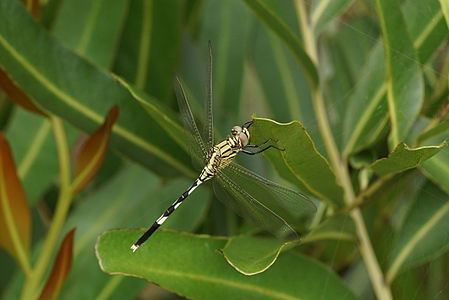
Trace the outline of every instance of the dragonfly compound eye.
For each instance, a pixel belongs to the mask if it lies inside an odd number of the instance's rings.
[[[242,128],[239,126],[234,126],[231,130],[231,134],[234,136],[239,136],[242,131]]]

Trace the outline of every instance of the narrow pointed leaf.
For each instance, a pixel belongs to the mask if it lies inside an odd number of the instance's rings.
[[[377,0],[378,15],[382,26],[385,56],[387,87],[387,95],[391,127],[390,140],[392,145],[396,145],[400,142],[404,141],[420,110],[423,102],[424,89],[421,71],[417,55],[416,55],[413,43],[407,31],[406,23],[402,14],[398,0]]]
[[[78,0],[64,0],[60,5],[58,14],[51,32],[67,46],[74,50],[80,55],[87,58],[96,64],[106,69],[110,69],[118,49],[117,45],[122,32],[122,28],[129,4],[130,0],[100,1]]]
[[[17,259],[23,265],[23,261],[28,259],[28,255],[29,251],[31,234],[31,215],[27,200],[16,172],[16,168],[10,147],[4,135],[0,131],[0,246],[6,250],[9,254]]]
[[[295,56],[298,62],[302,67],[312,87],[316,87],[318,84],[318,73],[314,64],[304,49],[299,39],[279,16],[274,13],[262,0],[245,0],[245,2],[261,20],[264,23],[288,46]]]
[[[150,1],[140,0],[130,2],[119,46],[114,72],[141,90],[165,103],[173,101],[173,75],[177,69],[181,45],[184,8],[186,1],[174,0],[175,1],[155,0]]]
[[[73,229],[67,233],[61,245],[58,253],[54,262],[52,270],[48,279],[40,295],[39,300],[56,299],[67,276],[71,269],[73,256],[73,245],[75,229]]]
[[[14,0],[0,1],[0,64],[28,95],[32,95],[34,100],[45,109],[61,117],[86,132],[91,132],[101,124],[104,112],[113,104],[120,105],[121,116],[114,128],[110,145],[126,156],[148,167],[158,171],[162,176],[171,176],[181,173],[188,175],[192,173],[190,166],[188,154],[179,147],[164,131],[160,126],[151,119],[133,99],[131,94],[111,76],[65,47],[34,21],[19,2]]]
[[[121,231],[106,232],[98,238],[96,246],[97,257],[102,270],[111,274],[119,274],[138,277],[155,283],[184,297],[196,299],[210,299],[214,298],[229,299],[315,299],[319,298],[328,299],[356,299],[352,293],[335,274],[320,264],[303,256],[288,253],[282,254],[275,264],[267,271],[256,276],[246,276],[236,271],[226,263],[221,254],[215,251],[224,247],[227,240],[223,238],[215,238],[203,235],[197,236],[163,230],[156,233],[152,238],[153,245],[135,253],[129,251],[129,245],[144,231]],[[326,287],[321,284],[325,279]]]
[[[254,118],[255,122],[252,126],[252,143],[257,144],[265,141],[270,138],[277,140],[276,146],[286,149],[284,151],[274,150],[269,150],[264,153],[271,161],[280,174],[284,178],[301,187],[305,187],[308,191],[321,200],[334,207],[341,207],[344,205],[343,198],[343,189],[338,183],[336,177],[325,158],[318,152],[312,140],[307,132],[300,122],[296,121],[283,124],[268,119],[258,118]]]
[[[449,131],[449,121],[444,121],[439,124],[431,129],[424,132],[419,135],[417,141],[420,143],[424,142],[429,139],[435,137],[439,136],[443,134],[447,134]]]
[[[346,7],[353,1],[351,0],[320,0],[318,1],[312,1],[313,5],[311,11],[311,15],[310,17],[314,32],[317,36],[321,32],[325,25],[329,23],[332,19],[336,17],[343,12]]]
[[[395,147],[395,149],[387,156],[389,157],[376,160],[370,167],[376,174],[380,176],[384,176],[388,174],[395,174],[413,168],[420,166],[423,162],[435,155],[442,149],[446,147],[448,143],[443,143],[438,146],[426,146],[415,148],[409,148],[405,143],[401,143]]]
[[[102,126],[93,133],[82,146],[76,161],[75,180],[74,178],[73,188],[74,192],[78,192],[84,188],[93,178],[101,166],[102,163],[107,150],[112,128],[119,115],[119,110],[118,106],[114,106],[109,111]]]
[[[43,192],[53,183],[58,173],[58,165],[56,148],[53,134],[52,133],[50,120],[21,109],[14,110],[12,120],[9,122],[6,134],[11,144],[17,166],[17,173],[23,185],[29,204],[32,206],[38,202]],[[73,134],[68,134],[69,138]]]
[[[406,218],[402,227],[393,243],[392,253],[391,251],[389,266],[386,274],[388,282],[392,282],[400,272],[409,267],[430,260],[449,248],[449,230],[449,196],[429,182],[418,195]]]
[[[429,179],[438,186],[449,194],[449,151],[442,151],[425,162],[423,164],[421,169],[424,174]]]
[[[446,21],[447,26],[449,27],[449,2],[445,0],[439,0],[442,10],[443,13]]]
[[[350,97],[348,110],[345,116],[345,123],[343,135],[344,152],[346,156],[366,148],[378,139],[383,133],[388,120],[388,110],[386,96],[387,87],[384,76],[384,59],[383,46],[381,41],[375,44],[363,69],[360,78],[354,88],[354,91]],[[437,0],[430,0],[428,1],[410,1],[406,2],[403,8],[408,31],[414,46],[417,50],[420,62],[424,65],[447,37],[447,30],[441,10]]]
[[[10,78],[3,68],[0,67],[0,86],[1,88],[9,98],[11,100],[16,104],[27,110],[43,116],[46,116],[42,109],[39,108],[30,98],[25,92],[21,90],[19,86]]]
[[[230,237],[224,248],[221,250],[226,260],[231,266],[244,275],[255,275],[265,271],[274,264],[282,250],[289,244],[275,239],[246,236]]]

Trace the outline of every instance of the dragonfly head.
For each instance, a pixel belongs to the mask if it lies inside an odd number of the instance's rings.
[[[242,146],[246,146],[249,142],[250,134],[247,128],[246,127],[234,126],[231,130],[232,137],[233,136],[238,137],[240,140],[242,144]]]

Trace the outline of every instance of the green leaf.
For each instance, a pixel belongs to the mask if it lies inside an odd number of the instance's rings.
[[[421,169],[428,179],[429,179],[449,194],[449,151],[442,151],[425,162],[423,164]]]
[[[20,86],[26,92],[41,106],[75,125],[85,131],[90,132],[100,125],[106,111],[113,104],[118,104],[122,113],[114,128],[111,142],[111,146],[131,158],[157,171],[162,175],[168,176],[181,172],[189,176],[195,176],[188,165],[189,158],[186,152],[181,150],[173,140],[168,137],[163,129],[142,110],[127,90],[113,79],[110,75],[106,74],[61,45],[57,41],[47,34],[45,30],[37,25],[21,4],[13,0],[8,0],[0,2],[0,63]]]
[[[373,48],[360,76],[358,83],[354,86],[354,91],[350,97],[348,109],[345,116],[345,124],[343,134],[344,155],[346,156],[364,149],[377,140],[382,133],[388,119],[388,111],[386,97],[387,88],[384,79],[384,57],[382,43],[378,42]],[[408,1],[403,8],[406,24],[414,46],[418,54],[421,63],[425,64],[445,39],[447,34],[442,14],[438,4],[436,0],[430,0],[428,1]]]
[[[382,176],[394,174],[413,168],[420,166],[423,162],[440,152],[440,150],[446,147],[448,143],[443,143],[438,146],[426,146],[415,148],[409,148],[405,143],[401,143],[395,147],[395,149],[387,156],[389,157],[376,160],[370,167],[377,175]]]
[[[391,125],[390,140],[390,145],[396,145],[400,142],[404,141],[417,117],[423,103],[424,89],[420,65],[416,55],[413,43],[408,34],[405,21],[402,15],[398,0],[376,0],[377,8],[383,34],[387,82],[387,95],[389,110],[389,116]]]
[[[279,255],[285,246],[289,244],[275,239],[246,236],[230,237],[224,248],[221,250],[226,260],[231,266],[244,275],[255,275],[265,271],[274,264]]]
[[[444,0],[439,0],[442,10],[443,13],[448,27],[449,27],[449,2]]]
[[[392,282],[400,272],[409,267],[430,260],[449,248],[448,230],[449,226],[449,199],[448,195],[444,193],[429,182],[421,191],[410,210],[401,229],[398,233],[393,245],[388,270],[386,274],[388,282]]]
[[[113,71],[141,90],[145,91],[150,95],[166,103],[171,103],[173,99],[173,75],[176,71],[179,60],[182,32],[182,24],[185,2],[181,0],[166,1],[162,0],[137,0],[131,2],[121,38],[116,63]]]
[[[319,34],[328,23],[334,18],[338,16],[351,4],[352,0],[319,0],[317,1],[313,1],[310,16],[311,21],[312,25],[315,35],[319,36]]]
[[[122,29],[126,13],[130,0],[105,1],[75,0],[68,1],[63,1],[59,8],[59,12],[52,29],[53,34],[65,44],[81,56],[86,58],[98,65],[109,70],[117,51],[117,45]]]
[[[82,203],[75,207],[65,225],[65,230],[77,225],[77,234],[74,252],[74,261],[72,271],[62,292],[62,297],[78,299],[93,299],[101,293],[110,293],[110,297],[117,299],[132,298],[138,294],[145,284],[137,279],[119,276],[111,277],[101,272],[98,267],[93,249],[96,238],[102,231],[114,228],[124,228],[146,227],[156,220],[190,184],[190,180],[176,180],[167,184],[162,184],[155,175],[141,167],[132,164],[126,166],[121,170],[104,185],[84,198]],[[206,188],[202,187],[196,190],[164,224],[164,228],[174,228],[186,231],[194,230],[205,218],[209,204],[209,192]],[[79,290],[79,286],[86,287]],[[151,239],[148,244],[152,243]]]
[[[278,140],[277,145],[286,151],[266,151],[264,153],[271,161],[281,176],[300,187],[304,187],[315,196],[329,205],[335,207],[340,207],[344,206],[343,193],[342,187],[337,183],[337,179],[334,174],[327,161],[316,149],[314,144],[307,132],[300,122],[296,121],[283,124],[267,119],[259,118],[254,118],[255,122],[252,126],[252,143],[257,144],[265,141],[270,138]]]
[[[210,0],[205,3],[203,10],[203,24],[199,44],[200,52],[206,54],[208,40],[212,42],[213,62],[213,94],[215,101],[216,111],[221,113],[215,115],[216,123],[221,131],[233,126],[230,116],[237,116],[241,95],[241,91],[243,78],[244,62],[247,53],[246,48],[254,17],[248,7],[240,0],[230,0],[226,1],[214,0]],[[206,83],[208,78],[204,78],[203,85],[203,90]],[[206,62],[206,55],[204,55],[204,62]],[[240,45],[238,48],[234,45]]]
[[[300,41],[282,19],[261,0],[244,0],[245,2],[264,23],[286,44],[295,56],[298,62],[301,66],[312,87],[316,87],[318,85],[319,77],[317,69],[305,51]]]
[[[356,241],[356,236],[355,227],[352,219],[346,214],[337,214],[325,219],[325,220],[315,228],[314,228],[303,238],[301,240],[302,243],[308,243],[323,240],[327,240],[331,239],[336,240]]]
[[[431,138],[439,136],[443,134],[447,134],[449,131],[449,121],[444,121],[429,130],[423,132],[418,136],[417,140],[420,144],[421,143]]]
[[[253,54],[251,58],[257,73],[254,77],[259,81],[260,87],[263,91],[265,101],[268,105],[272,114],[275,119],[284,121],[299,120],[311,128],[315,128],[316,121],[315,120],[308,86],[303,73],[300,68],[295,62],[295,58],[286,46],[277,39],[275,34],[264,27],[258,26],[251,52]],[[255,93],[256,86],[248,91],[248,98],[254,113],[254,104],[260,97]],[[249,65],[247,70],[250,75],[252,70],[252,65]],[[256,113],[261,113],[260,109]]]
[[[113,274],[123,274],[143,278],[185,297],[197,299],[210,299],[214,298],[231,299],[315,299],[319,298],[328,299],[355,299],[354,295],[340,280],[334,273],[312,260],[305,257],[288,253],[281,256],[276,263],[267,271],[256,276],[246,276],[237,272],[228,265],[216,250],[222,248],[227,240],[223,238],[214,238],[204,235],[196,236],[163,230],[154,234],[151,245],[135,253],[130,252],[129,246],[143,231],[117,231],[107,232],[99,237],[96,246],[96,250],[100,265],[103,271]],[[327,282],[324,288],[322,284],[323,280]]]

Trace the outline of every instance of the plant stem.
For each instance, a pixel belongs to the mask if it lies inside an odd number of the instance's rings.
[[[341,183],[345,193],[345,201],[348,206],[352,205],[355,201],[355,196],[346,163],[341,157],[335,142],[328,119],[324,101],[321,91],[318,84],[318,88],[312,90],[312,98],[319,129],[325,145],[333,169]],[[385,282],[383,274],[380,268],[371,243],[361,212],[359,208],[355,208],[349,213],[354,221],[359,242],[359,249],[378,299],[387,300],[392,299],[391,292]],[[301,22],[300,27],[305,45],[306,50],[318,68],[318,61],[313,34],[309,24],[307,14],[303,0],[296,0],[295,4],[299,21]]]
[[[22,293],[22,299],[32,299],[37,298],[39,292],[38,290],[43,281],[42,278],[48,266],[53,253],[54,253],[59,236],[65,221],[72,197],[72,192],[70,182],[70,161],[69,150],[62,120],[55,116],[50,116],[53,131],[55,138],[57,148],[60,172],[60,190],[56,210],[45,241],[39,257],[36,264],[31,277],[26,283]]]

